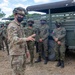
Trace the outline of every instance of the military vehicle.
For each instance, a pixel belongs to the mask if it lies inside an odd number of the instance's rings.
[[[51,3],[41,4],[39,5],[29,6],[26,8],[28,12],[33,11],[46,13],[46,15],[47,15],[49,19],[48,18],[49,22],[49,26],[51,31],[55,28],[55,22],[56,20],[60,20],[65,28],[66,28],[67,33],[66,38],[66,48],[70,50],[73,50],[74,52],[75,48],[75,2],[72,0],[67,0],[58,2]]]
[[[1,20],[14,20],[14,18],[12,17],[10,18],[4,18]]]
[[[32,11],[45,13],[46,15],[39,17],[38,15],[37,19],[38,17],[38,21],[41,17],[46,17],[48,21],[48,24],[50,28],[50,34],[51,34],[53,30],[55,27],[55,22],[58,20],[60,20],[62,24],[63,28],[64,26],[66,30],[66,52],[71,51],[71,52],[75,52],[75,0],[64,0],[62,1],[56,2],[43,4],[37,5],[29,6],[25,9],[29,12],[31,12]],[[55,47],[54,43],[55,43],[52,37],[50,35],[49,41],[49,54],[50,52],[49,57],[50,60],[55,60],[56,58],[55,59],[54,45]]]

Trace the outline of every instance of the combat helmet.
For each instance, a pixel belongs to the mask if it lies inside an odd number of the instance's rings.
[[[60,25],[63,23],[59,20],[57,20],[56,19],[55,24]]]
[[[56,20],[55,23],[56,27],[58,28],[62,26],[62,24],[60,20]]]
[[[44,17],[43,17],[39,20],[42,21],[46,21],[48,20]]]
[[[27,23],[28,22],[32,22],[33,25],[34,23],[33,19],[28,19]]]
[[[45,17],[44,17],[40,19],[40,24],[43,25],[47,24],[47,21]]]
[[[28,13],[27,12],[24,8],[20,7],[16,7],[18,8],[14,8],[13,13],[14,14],[20,14],[24,16]]]

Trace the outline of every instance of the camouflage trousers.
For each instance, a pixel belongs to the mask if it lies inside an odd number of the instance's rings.
[[[25,65],[26,61],[25,55],[12,55],[11,58],[11,65],[12,71],[12,75],[24,75],[25,68],[26,64]]]
[[[9,48],[7,39],[3,39],[4,42],[6,47],[7,53],[9,56]]]
[[[30,54],[30,63],[33,64],[34,54],[34,42],[28,41],[30,42],[27,42],[28,49]]]
[[[0,51],[1,49],[4,50],[4,46],[3,41],[1,35],[0,36]]]
[[[35,41],[36,51],[37,54],[38,52],[38,48],[39,50],[38,46],[39,42]]]
[[[0,42],[0,50],[4,50],[4,46],[3,42],[4,41]]]
[[[39,56],[46,57],[48,57],[48,40],[44,40],[43,42],[39,42],[38,45],[38,52]]]
[[[55,44],[55,48],[54,48],[56,56],[56,60],[64,60],[65,58],[65,52],[66,48],[65,50],[65,44],[63,43],[60,45],[59,46],[56,42]]]

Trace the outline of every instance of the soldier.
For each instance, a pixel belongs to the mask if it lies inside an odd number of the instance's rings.
[[[11,21],[5,23],[5,25],[6,30],[8,26],[10,22]]]
[[[39,44],[37,45],[39,45],[39,49],[38,53],[39,53],[37,61],[35,61],[36,63],[41,61],[41,58],[43,54],[44,56],[44,64],[47,64],[48,60],[48,43],[49,31],[49,25],[48,27],[47,22],[45,18],[42,18],[40,21],[41,24],[39,36],[40,36],[39,40]]]
[[[53,38],[55,41],[55,49],[54,49],[56,54],[56,58],[58,61],[57,66],[56,64],[57,67],[61,66],[61,68],[64,68],[64,64],[65,54],[65,39],[66,31],[64,27],[61,27],[62,24],[60,22],[56,21],[55,26],[56,24],[56,27],[53,31]]]
[[[14,20],[8,25],[7,31],[8,35],[9,47],[10,51],[9,49],[9,53],[11,57],[10,56],[11,60],[11,66],[13,73],[13,75],[24,75],[25,66],[25,62],[26,58],[25,59],[26,52],[25,54],[26,50],[26,46],[25,48],[26,44],[26,41],[33,41],[36,39],[32,38],[36,35],[35,34],[30,36],[26,38],[24,32],[23,28],[21,24],[21,23],[23,19],[26,14],[26,13],[25,9],[21,7],[18,7],[14,9],[13,12],[14,16]]]
[[[35,27],[35,35],[36,33],[35,39],[35,43],[36,49],[36,53],[38,53],[39,49],[39,41],[40,37],[39,34],[40,32],[39,27]]]
[[[4,47],[2,37],[3,39],[3,33],[2,24],[0,24],[0,51],[2,49],[4,52]]]
[[[27,37],[33,35],[31,34],[35,34],[33,26],[34,22],[32,19],[28,19],[27,25],[28,23],[28,25],[29,26],[24,29],[26,36]],[[36,42],[32,41],[27,41],[27,44],[30,55],[30,59],[31,67],[33,65],[34,53],[34,43]]]
[[[7,51],[8,56],[9,54],[9,50],[8,43],[7,34],[6,30],[7,32],[6,26],[5,28],[3,23],[2,25],[3,31],[3,35],[2,39],[5,44]],[[4,48],[4,45],[3,46]]]
[[[23,26],[24,29],[26,27],[26,23],[27,22],[23,21],[21,23]]]

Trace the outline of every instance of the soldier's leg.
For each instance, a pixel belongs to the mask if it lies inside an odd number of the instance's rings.
[[[3,50],[4,51],[3,43],[2,36],[1,34],[0,37],[0,50]]]
[[[38,42],[36,40],[35,44],[36,48],[36,53],[38,53]]]
[[[7,51],[8,56],[9,55],[9,51],[8,42],[6,38],[5,40],[4,40]]]
[[[44,64],[47,64],[48,60],[48,40],[46,40],[43,42],[44,46],[44,53],[45,59]]]
[[[34,54],[34,50],[29,50],[30,54],[30,61],[32,67],[33,64]]]
[[[56,42],[55,44],[55,48],[54,49],[56,56],[56,60],[58,61],[56,65],[56,67],[57,67],[61,66],[60,57],[60,47]]]
[[[1,45],[3,52],[4,50],[4,46],[3,39]]]
[[[36,63],[41,62],[42,50],[43,44],[44,43],[40,42],[38,44],[38,57],[36,61],[34,62]]]
[[[61,64],[61,68],[64,68],[64,63],[65,57],[65,53],[66,47],[65,49],[65,44],[62,44],[60,47],[60,56]]]
[[[55,51],[56,59],[57,60],[59,60],[59,46],[56,42],[55,44],[54,51]]]
[[[0,51],[2,48],[2,43],[0,39]]]
[[[1,43],[0,45],[0,51],[1,49]]]
[[[28,47],[30,54],[30,59],[31,65],[33,65],[34,53],[34,42],[30,42],[28,45]]]
[[[12,75],[24,75],[25,67],[26,66],[25,63],[26,63],[25,58],[26,60],[25,55],[19,55],[21,56],[17,55],[13,55],[12,57],[11,55],[11,65],[12,71]]]

